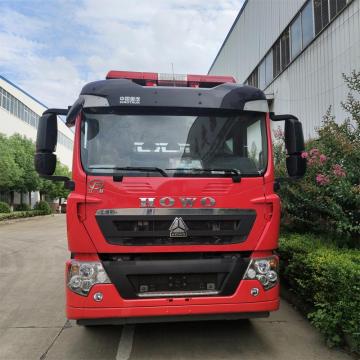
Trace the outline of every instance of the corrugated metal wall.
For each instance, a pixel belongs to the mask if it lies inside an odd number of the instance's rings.
[[[343,120],[345,116],[340,104],[347,94],[347,90],[342,78],[342,73],[350,73],[352,69],[360,70],[360,0],[354,0],[351,4],[332,22],[288,68],[265,89],[265,93],[274,95],[272,110],[278,113],[292,113],[298,116],[302,120],[306,137],[315,136],[314,128],[320,125],[322,118],[329,106],[333,106],[333,111],[338,120]],[[212,67],[209,73],[214,74],[233,75],[241,82],[245,81],[250,74],[299,10],[306,1],[302,0],[249,0],[247,4]]]

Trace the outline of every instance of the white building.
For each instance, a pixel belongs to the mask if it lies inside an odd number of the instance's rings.
[[[303,123],[304,133],[307,138],[315,135],[315,127],[319,126],[326,111],[331,105],[334,114],[340,121],[344,120],[345,114],[339,102],[346,99],[348,91],[341,74],[348,74],[353,70],[360,71],[360,0],[246,0],[218,53],[210,69],[208,74],[225,75],[233,75],[238,81],[258,87],[266,93],[270,106],[270,110],[277,114],[288,113],[296,115]]]
[[[35,142],[36,141],[37,127],[39,118],[47,108],[46,106],[17,86],[5,78],[0,75],[0,133],[10,136],[16,133],[23,135]],[[74,134],[62,121],[58,121],[58,141],[56,153],[58,158],[62,164],[67,165],[71,171],[72,163],[72,151]],[[32,206],[38,199],[38,193],[32,194]],[[15,203],[19,203],[19,194],[15,195]],[[25,195],[24,199],[27,203],[27,198]]]

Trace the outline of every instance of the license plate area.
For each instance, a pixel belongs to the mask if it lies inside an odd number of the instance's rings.
[[[194,296],[204,296],[217,295],[221,288],[227,273],[207,273],[193,274],[185,273],[183,274],[169,274],[147,275],[133,275],[128,277],[135,291],[139,297],[171,297]]]

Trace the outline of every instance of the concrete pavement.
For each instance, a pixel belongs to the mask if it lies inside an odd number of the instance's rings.
[[[339,360],[352,359],[346,354],[337,350],[329,350],[316,330],[286,302],[282,300],[281,309],[266,319],[259,319],[248,321],[231,321],[149,324],[130,326],[105,326],[90,328],[79,327],[74,322],[66,320],[64,312],[64,263],[68,256],[64,215],[58,215],[53,217],[39,218],[7,225],[0,224],[0,359],[12,360],[19,359],[115,359],[119,360],[152,359],[240,359],[265,360],[273,359],[283,360],[299,359],[310,360],[314,359]]]

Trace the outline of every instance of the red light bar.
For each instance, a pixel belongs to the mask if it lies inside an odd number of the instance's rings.
[[[149,72],[140,72],[118,71],[113,70],[108,72],[106,79],[127,79],[132,80],[142,86],[171,86],[192,87],[211,88],[223,83],[236,83],[235,78],[231,76],[198,75],[169,74],[161,74]]]
[[[106,77],[106,79],[123,79],[138,80],[142,80],[157,81],[158,79],[158,75],[157,73],[147,72],[141,72],[121,71],[120,71],[113,70],[109,71]]]
[[[205,75],[187,75],[187,78],[188,82],[208,83],[227,83],[225,82],[231,83],[235,83],[236,81],[234,77],[230,76],[223,76]]]

